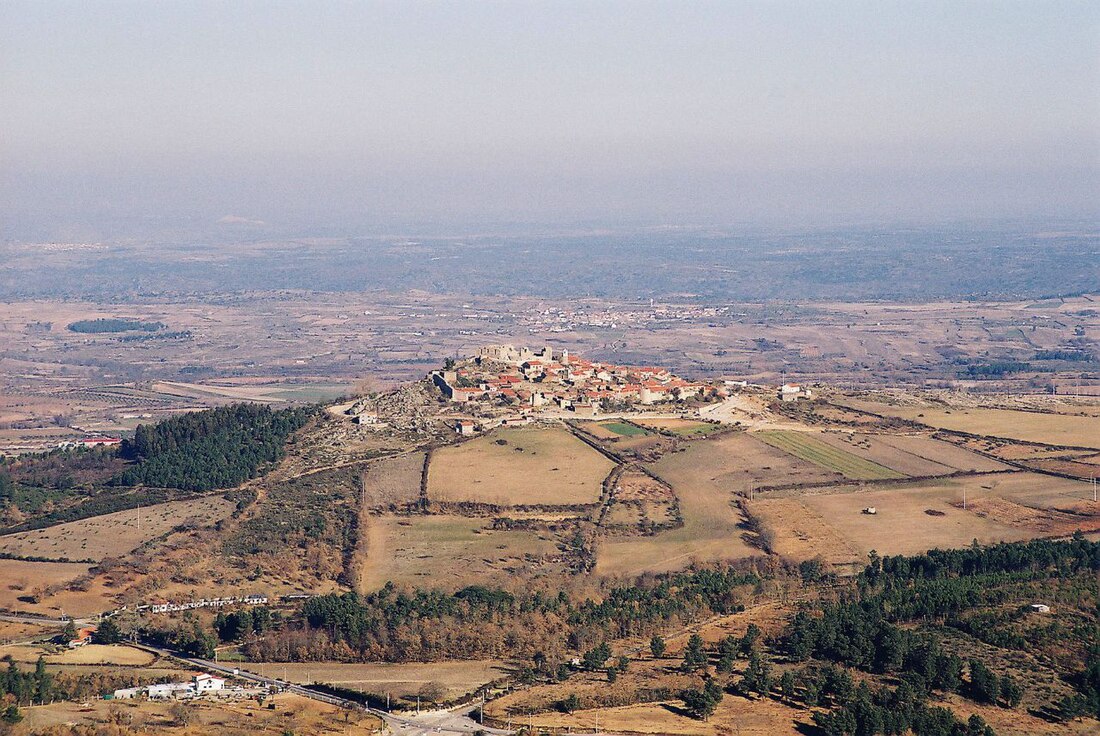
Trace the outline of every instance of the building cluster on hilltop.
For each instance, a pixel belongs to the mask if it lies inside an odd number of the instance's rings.
[[[545,408],[566,410],[580,416],[595,416],[598,412],[611,408],[624,409],[681,400],[719,398],[725,396],[725,386],[688,381],[674,375],[665,368],[628,366],[586,360],[565,350],[555,351],[549,347],[534,349],[509,345],[495,345],[481,348],[474,359],[448,366],[431,374],[432,380],[446,398],[455,403],[502,403],[534,410]]]

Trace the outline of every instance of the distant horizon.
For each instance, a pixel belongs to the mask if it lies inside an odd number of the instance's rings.
[[[754,221],[700,221],[668,222],[586,219],[559,222],[511,220],[438,221],[427,218],[391,223],[323,221],[313,223],[269,222],[237,213],[228,213],[218,218],[179,215],[175,216],[116,218],[97,222],[96,218],[27,218],[22,224],[0,216],[0,243],[71,242],[170,242],[186,237],[225,243],[304,238],[390,240],[406,238],[435,240],[521,237],[557,238],[672,234],[677,232],[705,236],[750,237],[756,235],[817,235],[831,232],[864,233],[900,233],[905,232],[984,233],[1009,232],[1022,235],[1100,238],[1100,214],[1073,216],[1036,215],[1028,216],[875,219],[871,218],[823,218],[813,221],[795,221],[780,218]]]
[[[0,236],[70,227],[119,231],[148,221],[206,226],[227,215],[268,222],[279,228],[466,229],[526,222],[552,228],[584,223],[645,225],[927,223],[1014,218],[1100,218],[1100,5],[1079,0],[1038,3],[807,1],[708,3],[553,2],[539,4],[475,2],[308,4],[296,2],[100,2],[0,0]]]

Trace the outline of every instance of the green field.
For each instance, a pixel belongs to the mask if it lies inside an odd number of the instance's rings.
[[[684,437],[705,437],[722,429],[722,425],[679,418],[655,419],[642,419],[638,421],[640,425]]]
[[[780,430],[756,431],[753,436],[774,447],[801,459],[814,463],[824,468],[838,472],[853,480],[879,480],[905,478],[904,474],[832,446],[807,432]]]
[[[640,427],[623,422],[605,422],[598,425],[618,435],[630,437],[637,436],[644,436],[650,434],[650,432]]]

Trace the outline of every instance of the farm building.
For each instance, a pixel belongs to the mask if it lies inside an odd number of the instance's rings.
[[[225,679],[205,673],[193,675],[190,682],[183,682],[161,683],[140,687],[115,690],[113,694],[114,699],[132,699],[144,693],[149,699],[158,700],[174,698],[189,698],[223,690],[225,685]]]
[[[1041,603],[1034,603],[1029,606],[1030,612],[1045,614],[1051,611],[1049,605]]]
[[[196,694],[200,694],[223,689],[225,682],[223,678],[216,677],[206,673],[202,673],[194,676],[192,680]]]
[[[803,387],[797,384],[783,384],[778,391],[778,397],[785,402],[796,401],[800,399],[812,399],[813,395],[811,390]]]
[[[456,420],[454,424],[454,431],[461,436],[473,436],[477,431],[477,426],[475,422],[471,420]]]
[[[70,648],[77,648],[90,643],[95,632],[97,628],[91,627],[79,629],[75,637],[66,644]]]

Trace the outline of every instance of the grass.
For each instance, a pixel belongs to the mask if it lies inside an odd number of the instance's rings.
[[[613,466],[612,462],[564,429],[521,428],[500,430],[471,441],[439,450],[433,456],[429,470],[428,494],[432,501],[489,503],[503,506],[524,505],[562,505],[597,503],[602,490],[601,484]]]
[[[867,401],[853,402],[853,406],[884,415],[898,417],[934,427],[979,435],[1006,438],[1047,444],[1080,446],[1100,449],[1100,416],[1079,416],[988,408],[959,408],[899,406]]]
[[[684,419],[674,418],[666,419],[656,418],[639,420],[639,424],[685,437],[705,437],[722,429],[721,425]]]
[[[518,576],[529,579],[540,572],[562,568],[544,563],[546,559],[558,555],[557,544],[548,535],[540,536],[530,531],[485,529],[486,519],[434,514],[413,517],[384,516],[370,517],[362,532],[365,541],[356,550],[357,587],[362,593],[376,590],[388,581],[418,585],[441,585],[456,588],[475,583],[503,582]]]
[[[142,544],[182,524],[211,525],[233,512],[234,504],[219,495],[209,495],[199,498],[175,501],[101,515],[40,529],[12,534],[0,537],[0,551],[23,556],[41,556],[55,559],[62,558],[74,560],[99,559],[124,555]]]
[[[616,434],[627,437],[644,436],[651,434],[646,429],[624,422],[603,422],[598,425]]]
[[[395,697],[414,695],[427,683],[436,682],[444,686],[446,698],[457,698],[506,675],[503,662],[491,660],[429,663],[338,663],[320,662],[298,663],[264,663],[263,668],[267,674],[285,675],[288,681],[303,684],[318,682],[368,693],[381,694],[388,693]],[[262,666],[258,663],[248,664],[249,671],[259,671]]]
[[[180,725],[172,711],[172,703],[133,700],[125,701],[56,702],[48,705],[20,709],[24,717],[15,733],[119,733],[121,728],[117,725],[119,716],[140,725],[139,729],[124,727],[126,733],[140,732],[170,734],[174,736],[204,736],[208,734],[276,734],[285,733],[308,734],[330,734],[335,733],[363,736],[380,733],[383,725],[377,716],[359,712],[352,712],[290,693],[280,693],[266,702],[274,704],[272,708],[250,699],[233,702],[193,701],[187,705],[189,725]]]
[[[814,463],[824,468],[838,472],[853,480],[874,480],[897,479],[908,477],[901,473],[828,444],[807,432],[779,430],[756,431],[755,436],[770,445],[801,459]]]
[[[116,665],[139,666],[149,665],[154,661],[155,657],[147,651],[123,645],[105,645],[89,644],[82,647],[63,651],[46,657],[46,662],[50,664],[95,665],[112,664]]]
[[[725,446],[711,440],[692,444],[686,451],[667,455],[651,467],[672,489],[679,501],[684,526],[647,537],[605,540],[598,546],[596,572],[605,575],[633,575],[645,572],[661,572],[682,569],[694,561],[735,559],[761,553],[743,540],[740,513],[731,505],[733,486],[725,481],[720,469],[706,462],[712,457],[726,457]]]
[[[824,495],[805,495],[797,499],[858,552],[865,553],[873,549],[882,554],[916,554],[932,548],[946,549],[965,546],[975,539],[984,544],[1072,533],[1076,520],[1064,525],[1065,515],[1046,510],[1092,503],[1087,483],[1023,472],[994,475],[933,479],[888,487],[871,484],[861,490]],[[810,546],[830,545],[831,534],[820,537],[811,529]],[[778,536],[782,541],[785,527],[781,516],[776,522]],[[876,506],[876,515],[861,514],[862,508]],[[968,499],[968,511],[961,508],[964,488]],[[925,514],[928,509],[943,512],[942,516]],[[1086,526],[1086,520],[1080,519],[1080,525]]]

